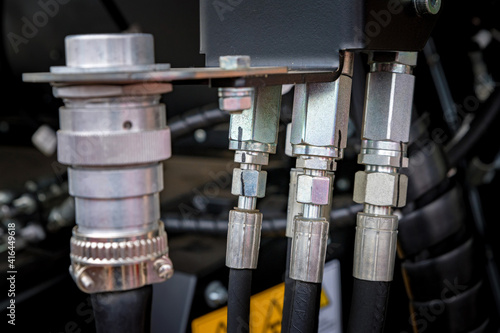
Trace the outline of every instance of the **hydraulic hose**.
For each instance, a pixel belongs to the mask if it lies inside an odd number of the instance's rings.
[[[289,277],[290,267],[290,260],[292,243],[292,239],[288,237],[287,242],[286,267],[285,272],[285,288],[283,309],[282,320],[282,326],[281,332],[288,332],[289,330],[291,319],[291,312],[294,284],[295,286],[294,280]]]
[[[250,331],[249,327],[250,301],[251,293],[252,269],[230,269],[228,292],[228,310],[227,333],[244,333]]]
[[[147,285],[141,288],[117,292],[111,292],[91,294],[92,307],[93,307],[97,333],[120,333],[124,332],[135,333],[150,333],[150,328],[152,297],[152,285]]]
[[[186,232],[219,235],[227,234],[228,226],[227,217],[219,218],[208,215],[203,215],[196,217],[189,217],[189,219],[184,218],[182,214],[172,213],[167,213],[162,216],[162,221],[164,221],[166,230],[169,232]],[[262,223],[262,234],[265,236],[283,236],[286,226],[286,217],[282,218],[265,218]]]
[[[368,333],[383,332],[390,287],[390,282],[376,281],[367,281],[354,278],[350,318],[349,320],[348,333]]]
[[[227,233],[228,225],[226,217],[220,218],[208,215],[203,215],[195,217],[190,217],[187,219],[180,214],[176,213],[164,213],[161,219],[164,223],[165,227],[168,232],[181,232],[202,233],[218,235],[223,235]],[[262,236],[282,236],[286,227],[286,216],[281,217],[277,216],[272,218],[264,218],[262,222]],[[331,220],[351,219],[356,216],[357,213],[362,210],[362,205],[354,204],[353,205],[332,209],[330,216]],[[289,265],[287,263],[287,269],[289,269]]]
[[[229,122],[230,115],[226,112],[219,109],[218,105],[214,104],[210,104],[205,106],[193,109],[171,119],[169,123],[171,134],[171,138],[174,139],[190,134],[197,129],[210,127],[222,123]]]
[[[290,323],[287,331],[282,329],[282,332],[299,333],[315,333],[318,329],[318,320],[320,304],[321,287],[321,283],[313,283],[296,280],[292,280],[292,296],[290,316]]]

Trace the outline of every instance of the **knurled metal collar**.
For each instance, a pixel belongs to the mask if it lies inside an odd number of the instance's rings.
[[[112,237],[108,238],[104,237],[88,237],[79,233],[77,225],[73,230],[73,236],[71,239],[71,252],[70,256],[73,262],[80,264],[93,265],[110,265],[114,266],[125,265],[146,261],[153,260],[164,255],[168,254],[168,247],[167,236],[162,222],[159,222],[158,229],[142,234],[124,237]]]

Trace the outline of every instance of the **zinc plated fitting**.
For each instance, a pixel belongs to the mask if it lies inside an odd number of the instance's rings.
[[[297,157],[296,168],[291,171],[291,176],[287,222],[287,236],[292,237],[292,245],[290,263],[290,278],[307,282],[320,283],[322,280],[329,225],[328,221],[332,199],[334,172],[336,168],[336,161],[342,158],[347,141],[347,130],[351,88],[352,58],[350,53],[346,53],[343,70],[338,79],[332,82],[299,84],[295,86],[295,90],[292,123],[290,134],[291,154]]]
[[[411,74],[416,62],[417,53],[413,52],[373,52],[370,56],[370,72],[367,77],[367,83],[362,133],[362,148],[357,162],[365,165],[365,170],[357,172],[355,178],[353,198],[355,202],[364,204],[364,212],[358,213],[356,231],[353,276],[359,279],[374,281],[392,281],[396,251],[398,218],[393,213],[393,209],[405,206],[408,180],[406,175],[400,174],[399,169],[408,166],[407,149],[409,134],[415,77]]]
[[[55,96],[63,99],[65,104],[60,110],[60,130],[58,134],[58,161],[68,165],[69,193],[75,197],[76,223],[71,241],[71,262],[70,273],[80,289],[88,293],[108,292],[132,289],[153,283],[163,282],[173,274],[173,267],[168,255],[167,236],[160,218],[159,192],[163,189],[163,170],[161,161],[171,157],[170,131],[166,124],[165,106],[159,103],[161,94],[171,91],[171,84],[108,84],[96,82],[90,85],[74,84],[54,85],[53,90]],[[104,77],[109,73],[134,73],[169,68],[168,65],[154,64],[153,36],[146,34],[98,34],[66,37],[66,67],[51,67],[51,72],[76,77],[90,73],[98,73]]]
[[[263,87],[219,88],[219,108],[231,114],[229,134],[229,149],[235,150],[234,161],[241,165],[233,170],[232,194],[238,196],[238,205],[235,209],[230,211],[226,257],[226,265],[231,268],[238,269],[256,269],[259,251],[262,220],[262,214],[256,209],[257,199],[265,196],[267,174],[261,167],[268,164],[269,153],[275,153],[278,135],[279,118],[281,106],[281,85]],[[250,68],[250,58],[246,56],[222,56],[220,60],[220,66],[224,69]]]

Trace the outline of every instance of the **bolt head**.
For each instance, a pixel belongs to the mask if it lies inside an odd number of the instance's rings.
[[[219,281],[213,281],[208,284],[205,290],[205,299],[208,305],[212,308],[216,308],[227,303],[228,296],[228,292],[225,286]]]
[[[441,7],[441,0],[413,0],[415,1],[415,5],[417,12],[421,15],[436,15],[439,11]]]
[[[154,264],[154,268],[156,269],[158,276],[162,279],[167,279],[171,278],[174,272],[173,265],[170,259],[171,258],[169,258],[165,256],[157,260]]]
[[[171,277],[173,274],[173,268],[172,266],[168,264],[163,264],[165,265],[161,265],[158,269],[158,273],[159,277],[163,279],[167,279]]]
[[[89,289],[94,285],[94,281],[86,273],[82,273],[80,276],[80,281],[83,286],[88,290]]]

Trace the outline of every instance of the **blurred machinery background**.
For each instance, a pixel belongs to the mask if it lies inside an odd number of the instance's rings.
[[[247,268],[243,257],[225,261],[229,215],[256,208],[261,212],[262,233],[257,265],[250,284],[257,305],[259,295],[272,299],[254,307],[264,307],[259,332],[280,332],[283,307],[283,290],[272,296],[288,276],[286,231],[291,168],[302,166],[306,175],[333,180],[334,196],[314,218],[331,222],[325,234],[326,262],[323,280],[319,317],[319,332],[346,332],[353,321],[363,322],[365,316],[351,314],[361,309],[351,298],[364,287],[352,279],[371,273],[352,265],[361,259],[355,249],[356,217],[368,199],[355,196],[355,173],[364,169],[358,163],[358,152],[371,150],[359,137],[371,138],[362,125],[367,73],[376,81],[376,64],[390,63],[410,69],[397,75],[416,76],[408,143],[404,150],[409,158],[408,169],[399,171],[409,176],[406,206],[395,199],[394,215],[399,217],[398,247],[385,324],[385,332],[497,332],[500,324],[500,277],[498,273],[499,244],[496,240],[498,171],[500,146],[496,133],[500,120],[499,60],[500,54],[499,1],[421,1],[441,4],[439,19],[410,14],[424,21],[380,14],[390,1],[367,1],[367,7],[355,7],[364,1],[313,2],[303,5],[293,0],[285,13],[274,9],[271,1],[263,8],[242,0],[200,1],[58,0],[22,1],[0,1],[2,40],[0,55],[3,106],[0,115],[0,279],[8,278],[8,225],[16,224],[16,327],[9,326],[7,331],[66,332],[95,332],[99,312],[93,313],[91,295],[80,292],[70,275],[70,239],[75,222],[75,201],[69,194],[68,167],[57,161],[55,132],[60,128],[58,109],[64,102],[54,96],[50,84],[23,83],[22,73],[47,72],[51,66],[65,66],[65,36],[78,34],[140,32],[154,35],[155,64],[170,64],[170,68],[218,67],[219,56],[231,54],[226,46],[251,57],[251,66],[283,66],[296,70],[328,70],[344,65],[343,79],[352,79],[348,124],[342,129],[343,137],[331,145],[342,152],[333,178],[330,166],[320,173],[306,161],[296,163],[287,150],[287,125],[292,122],[292,111],[301,93],[312,94],[314,87],[283,85],[280,104],[280,89],[258,88],[277,100],[275,118],[277,133],[274,154],[250,154],[236,147],[236,157],[229,149],[230,113],[219,109],[219,88],[228,85],[245,88],[245,83],[223,79],[206,84],[180,83],[160,99],[166,106],[173,156],[163,164],[163,190],[160,194],[161,219],[168,234],[169,254],[176,272],[167,282],[153,285],[151,332],[226,332],[225,314],[221,314],[231,295],[228,277],[235,268]],[[260,172],[261,165],[268,172],[264,198],[257,189],[254,196],[232,185],[233,168],[243,175],[246,169]],[[387,53],[371,54],[365,50],[412,51],[423,49],[416,60],[386,59]],[[374,21],[383,32],[374,37],[345,25],[361,26]],[[2,321],[8,313],[7,283],[2,282]],[[284,31],[262,23],[284,17]],[[313,274],[292,270],[291,275],[307,279]],[[248,22],[248,13],[254,10],[259,20]],[[341,49],[361,50],[355,53],[339,54]],[[292,129],[292,141],[302,135]],[[319,206],[302,198],[305,206]],[[350,71],[345,58],[352,62],[354,70]],[[363,332],[363,328],[350,328],[351,332]],[[403,80],[396,87],[413,84]],[[266,44],[261,48],[251,48],[258,43]],[[368,174],[380,169],[365,169]],[[402,48],[386,49],[393,44]],[[398,175],[391,170],[386,175]]]

